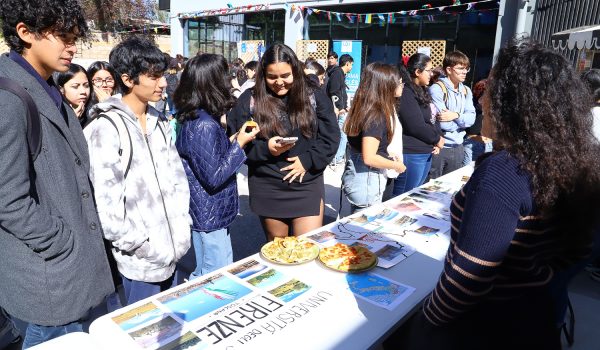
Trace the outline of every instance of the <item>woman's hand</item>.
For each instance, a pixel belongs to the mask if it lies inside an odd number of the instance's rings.
[[[103,102],[110,97],[112,96],[108,94],[108,93],[101,89],[94,89],[94,93],[95,93],[98,100],[98,102]]]
[[[401,159],[395,156],[394,157],[394,167],[393,169],[400,174],[405,172],[406,171],[406,167]]]
[[[82,116],[84,111],[84,107],[86,105],[82,102],[80,102],[78,106],[74,110],[75,113],[78,119],[80,119]]]
[[[268,147],[271,154],[276,157],[287,151],[292,148],[295,144],[296,143],[283,145],[279,143],[279,140],[283,138],[279,136],[275,136],[271,138],[270,138],[268,142]]]
[[[290,178],[289,182],[292,183],[299,176],[299,183],[302,183],[303,178],[306,171],[301,162],[298,156],[294,156],[296,157],[287,158],[287,161],[292,162],[292,164],[279,170],[284,171],[291,171],[283,178],[283,182]]]
[[[439,154],[441,149],[437,146],[433,146],[433,149],[431,153],[434,155],[438,155]]]
[[[241,148],[243,148],[250,142],[255,139],[256,139],[256,135],[260,132],[260,128],[258,126],[253,128],[252,128],[251,132],[247,133],[245,132],[245,128],[244,126],[238,131],[236,139]]]

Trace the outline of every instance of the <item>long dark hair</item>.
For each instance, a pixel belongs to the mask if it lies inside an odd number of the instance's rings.
[[[254,118],[260,126],[262,136],[268,138],[276,135],[285,136],[288,132],[277,117],[281,114],[287,114],[293,128],[299,129],[304,137],[309,138],[314,134],[316,125],[316,116],[310,102],[311,89],[303,71],[302,66],[292,49],[282,44],[275,44],[267,49],[261,60],[256,73],[256,84],[254,88]],[[272,94],[267,85],[265,76],[267,67],[275,63],[287,63],[292,67],[293,83],[287,95],[287,103]]]
[[[386,126],[388,140],[391,140],[393,132],[393,126],[391,123],[391,117],[395,112],[396,97],[395,92],[402,79],[401,78],[397,68],[391,65],[378,62],[374,62],[366,66],[362,74],[360,83],[354,97],[344,129],[348,136],[356,136],[373,124],[385,124]]]
[[[197,109],[203,109],[213,117],[218,118],[227,112],[234,104],[234,99],[231,93],[231,85],[230,78],[228,74],[228,64],[226,60],[222,55],[212,54],[201,54],[190,59],[185,65],[179,84],[174,93],[174,103],[178,112],[177,117],[180,122],[195,119]]]
[[[514,40],[499,52],[496,63],[491,72],[484,95],[484,105],[489,102],[489,115],[491,124],[495,131],[495,137],[509,153],[519,159],[522,169],[531,174],[531,183],[535,204],[542,215],[558,215],[567,233],[580,235],[589,232],[593,222],[598,216],[598,187],[600,183],[598,172],[600,165],[598,159],[599,147],[592,134],[592,117],[590,111],[592,99],[587,89],[563,56],[528,39]]]
[[[55,73],[54,79],[58,87],[64,88],[64,85],[74,77],[77,73],[83,73],[87,78],[90,91],[88,99],[84,106],[84,111],[80,119],[81,124],[84,125],[87,121],[87,116],[89,108],[93,105],[91,102],[91,98],[93,95],[93,85],[85,69],[80,65],[73,63],[71,63],[68,70],[65,72],[61,72]]]
[[[420,86],[414,83],[413,79],[416,78],[416,71],[418,70],[422,72],[426,69],[428,63],[431,62],[431,58],[424,54],[420,53],[416,53],[411,55],[406,65],[405,70],[400,64],[400,72],[405,83],[414,91],[417,102],[421,105],[429,105],[432,101],[431,97],[426,89],[427,87]]]
[[[91,64],[88,68],[87,73],[88,79],[90,82],[91,86],[93,86],[92,81],[94,76],[97,72],[101,70],[105,70],[109,72],[115,82],[113,88],[113,95],[117,93],[119,89],[117,81],[117,76],[113,68],[109,64],[108,62],[102,61],[96,61]],[[91,92],[90,99],[90,107],[96,104],[99,102],[97,96]]]

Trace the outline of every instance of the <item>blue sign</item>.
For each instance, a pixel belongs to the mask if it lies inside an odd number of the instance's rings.
[[[339,58],[344,54],[349,54],[353,58],[354,62],[352,70],[346,75],[346,84],[348,87],[347,91],[348,95],[354,95],[357,89],[360,82],[361,71],[362,53],[362,41],[354,40],[333,40],[333,51],[337,53]]]

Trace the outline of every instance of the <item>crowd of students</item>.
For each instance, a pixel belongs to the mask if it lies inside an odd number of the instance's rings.
[[[62,0],[61,6],[39,6],[40,0],[4,0],[0,5],[1,28],[12,52],[0,57],[0,86],[2,146],[0,200],[0,325],[7,336],[11,317],[26,322],[24,349],[69,332],[81,330],[90,313],[121,285],[128,305],[177,285],[177,263],[192,246],[198,264],[189,278],[196,278],[233,262],[229,228],[239,211],[236,173],[246,163],[251,211],[258,215],[267,239],[304,234],[323,225],[325,168],[343,161],[342,189],[355,211],[380,203],[388,196],[399,195],[477,159],[480,166],[452,202],[452,241],[438,286],[403,336],[416,348],[478,348],[490,338],[512,346],[516,334],[532,344],[556,347],[555,329],[545,318],[555,303],[546,289],[555,274],[587,256],[598,209],[598,141],[593,136],[591,89],[598,104],[597,77],[587,74],[588,89],[560,55],[527,41],[511,43],[502,50],[488,80],[476,83],[474,93],[463,83],[471,66],[466,55],[457,51],[447,53],[437,79],[430,57],[419,52],[398,66],[375,62],[366,66],[352,103],[346,93],[345,76],[352,69],[353,57],[330,53],[327,70],[312,58],[302,63],[290,48],[278,43],[266,49],[259,62],[227,62],[222,55],[200,54],[188,60],[168,57],[149,40],[136,36],[123,40],[110,53],[109,62],[95,62],[87,70],[71,62],[76,51],[75,41],[89,32],[81,9],[75,0]],[[491,151],[492,139],[498,151],[484,158],[478,155]],[[475,326],[479,337],[466,337]],[[437,336],[423,336],[423,329]]]

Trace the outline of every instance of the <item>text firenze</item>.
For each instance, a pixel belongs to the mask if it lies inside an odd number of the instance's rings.
[[[319,291],[313,296],[292,306],[287,307],[285,311],[281,310],[276,314],[273,313],[284,306],[281,302],[264,295],[260,295],[244,304],[240,304],[238,308],[201,328],[197,332],[214,345],[243,330],[244,335],[237,340],[241,344],[245,344],[259,335],[264,334],[272,334],[284,328],[289,324],[309,313],[313,309],[318,307],[333,295],[324,291]],[[275,317],[269,317],[269,320],[260,324],[255,324],[253,329],[249,330],[244,329],[257,321],[264,319],[271,315]]]

